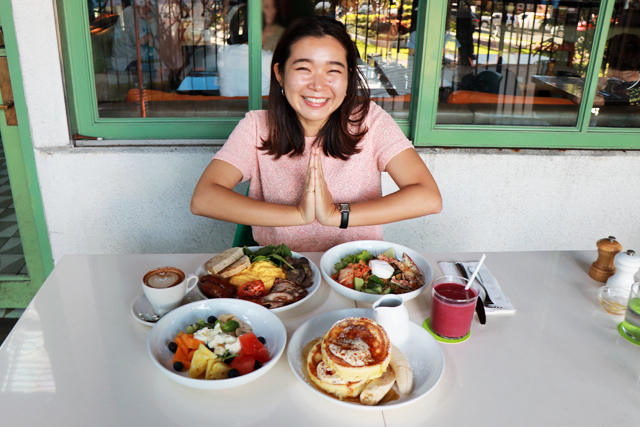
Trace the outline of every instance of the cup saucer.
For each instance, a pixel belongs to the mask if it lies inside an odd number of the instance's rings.
[[[154,313],[151,305],[146,297],[143,293],[136,298],[133,302],[131,308],[131,313],[134,319],[140,323],[149,326],[154,326],[156,322],[151,322],[144,320],[141,316],[141,314],[145,314],[154,315]],[[181,303],[180,306],[193,302],[198,301],[205,299],[198,294],[194,289],[190,292],[186,294]]]

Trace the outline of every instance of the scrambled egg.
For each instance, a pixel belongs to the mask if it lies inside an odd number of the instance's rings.
[[[260,261],[251,264],[248,268],[230,278],[230,283],[238,287],[249,281],[262,280],[268,293],[273,285],[276,278],[286,279],[286,275],[283,269],[274,265],[267,261]]]

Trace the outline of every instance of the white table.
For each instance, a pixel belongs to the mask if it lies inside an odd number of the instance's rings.
[[[151,268],[169,264],[193,272],[209,255],[79,255],[63,257],[0,349],[0,425],[5,426],[185,426],[189,425],[372,426],[578,426],[633,425],[640,417],[640,348],[621,338],[615,328],[621,318],[602,311],[596,295],[599,284],[587,276],[588,265],[596,258],[596,251],[578,252],[488,253],[487,264],[519,312],[513,315],[490,315],[484,327],[474,320],[471,339],[458,345],[442,344],[446,365],[442,380],[431,393],[406,407],[384,411],[364,412],[333,405],[311,392],[295,378],[286,361],[286,353],[269,373],[249,385],[221,392],[193,390],[172,382],[158,371],[147,354],[146,341],[150,328],[135,322],[130,313],[131,302],[141,293],[139,278]],[[289,336],[306,320],[326,311],[357,306],[325,285],[305,304],[281,315]],[[413,322],[421,323],[430,313],[429,291],[408,304]],[[426,256],[438,276],[437,260],[477,260],[480,254],[431,254]],[[306,254],[319,264],[320,254]]]

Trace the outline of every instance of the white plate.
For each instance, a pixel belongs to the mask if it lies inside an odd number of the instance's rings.
[[[416,298],[425,290],[431,282],[433,277],[433,271],[428,261],[417,252],[402,245],[384,241],[355,241],[341,244],[329,249],[322,257],[320,263],[320,269],[325,280],[333,289],[342,295],[353,300],[362,302],[372,304],[379,299],[382,295],[371,294],[348,288],[333,280],[331,276],[336,272],[334,265],[348,255],[359,253],[363,250],[368,250],[372,255],[376,256],[383,253],[390,248],[394,249],[397,257],[401,257],[404,252],[412,259],[424,276],[425,285],[416,290],[399,295],[406,301]]]
[[[308,381],[303,371],[302,353],[305,346],[311,341],[324,335],[337,321],[349,317],[362,317],[373,318],[374,311],[370,309],[343,309],[320,315],[309,320],[296,330],[289,343],[288,350],[288,361],[294,373],[300,381],[320,397],[346,407],[364,410],[376,410],[396,408],[406,405],[422,397],[431,391],[440,380],[444,371],[445,362],[443,353],[439,345],[429,332],[414,323],[409,323],[409,338],[402,344],[397,346],[409,361],[413,375],[413,390],[409,396],[400,395],[400,399],[380,405],[368,406],[353,402],[341,401],[322,392]]]
[[[276,308],[270,309],[271,312],[277,313],[289,310],[303,303],[313,295],[318,289],[322,280],[322,277],[318,268],[313,261],[309,260],[309,263],[314,274],[312,285],[308,288],[306,288],[307,292],[307,296],[298,301],[288,305]],[[209,260],[207,260],[197,269],[195,274],[200,278],[205,275],[209,274],[206,266]],[[208,298],[200,291],[200,283],[194,288],[203,298]],[[300,258],[304,255],[292,251],[293,258]],[[254,252],[262,247],[261,246],[253,246],[248,248]]]
[[[218,298],[220,299],[207,299],[191,303],[178,308],[163,316],[156,324],[151,331],[148,338],[148,350],[152,360],[161,372],[172,380],[189,387],[214,390],[225,389],[244,385],[264,375],[275,365],[282,354],[286,343],[286,329],[278,317],[267,309],[257,304],[243,300]],[[250,325],[256,336],[263,336],[266,340],[265,346],[272,359],[260,368],[251,373],[230,379],[216,380],[193,379],[188,377],[188,371],[177,372],[173,369],[172,362],[174,354],[168,350],[168,345],[178,333],[201,318],[205,320],[212,315],[217,317],[226,313],[233,314]]]
[[[154,326],[156,322],[149,322],[144,320],[140,315],[142,313],[151,315],[155,315],[151,305],[143,293],[134,300],[131,307],[131,313],[134,319],[140,323],[150,326]],[[204,299],[199,293],[193,290],[186,294],[181,304],[182,305],[186,304]]]

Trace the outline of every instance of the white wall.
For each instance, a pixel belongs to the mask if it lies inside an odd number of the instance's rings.
[[[26,96],[47,223],[55,261],[67,253],[151,253],[212,252],[227,248],[232,242],[234,225],[192,216],[189,211],[189,200],[196,181],[216,150],[211,147],[178,147],[82,148],[72,147],[68,131],[52,2],[48,0],[12,0]],[[640,155],[636,152],[602,151],[419,149],[420,154],[436,178],[444,198],[444,211],[438,215],[385,226],[385,238],[424,252],[594,249],[596,240],[613,233],[625,248],[640,249]],[[393,191],[393,183],[385,176],[384,191]]]

